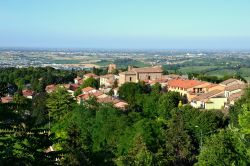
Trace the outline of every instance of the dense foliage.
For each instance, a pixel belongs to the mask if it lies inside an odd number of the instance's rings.
[[[98,104],[94,98],[79,105],[76,102],[64,88],[59,88],[54,92],[48,94],[44,92],[39,92],[32,100],[24,98],[21,93],[15,93],[14,102],[7,104],[0,104],[0,165],[98,165],[102,166],[109,165],[209,165],[249,165],[250,151],[249,137],[250,135],[250,90],[246,91],[245,95],[237,102],[235,106],[231,107],[228,115],[224,115],[220,110],[202,111],[193,108],[185,103],[185,99],[176,92],[168,92],[158,84],[151,87],[141,83],[127,83],[122,85],[119,91],[120,98],[127,101],[129,104],[128,110],[124,111],[115,108],[110,104]],[[48,151],[52,146],[54,151]]]
[[[38,68],[30,67],[28,68],[22,68],[18,69],[14,68],[5,68],[0,70],[0,85],[3,83],[7,83],[11,85],[16,86],[20,89],[26,88],[30,88],[31,89],[38,92],[44,91],[46,85],[53,84],[60,84],[64,83],[73,82],[74,78],[76,77],[76,73],[72,71],[58,70],[55,69],[50,67],[42,68]],[[10,88],[7,89],[10,90]]]

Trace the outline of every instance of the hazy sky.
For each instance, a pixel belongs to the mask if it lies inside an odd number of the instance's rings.
[[[203,48],[208,49],[250,49],[250,0],[0,0],[0,47],[69,47],[92,48],[168,48],[185,48],[198,49]]]

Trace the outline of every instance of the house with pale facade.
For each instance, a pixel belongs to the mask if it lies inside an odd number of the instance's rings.
[[[134,68],[130,66],[129,66],[127,71],[119,73],[119,86],[127,82],[134,82],[136,83],[142,81],[153,80],[157,80],[162,78],[163,72],[162,67],[160,66],[147,67],[141,68]]]
[[[212,83],[205,82],[196,80],[189,80],[177,79],[175,80],[169,80],[168,83],[168,90],[170,91],[179,92],[182,96],[186,96],[189,102],[192,98],[199,94],[205,93],[209,90],[207,89],[212,86]]]
[[[216,90],[211,91],[206,93],[201,94],[193,98],[191,102],[190,103],[194,108],[209,109],[219,109],[224,108],[225,105],[227,101],[227,99],[224,95],[224,91],[216,89]]]
[[[82,78],[78,76],[74,79],[74,84],[78,84],[79,85],[83,84],[83,80],[84,82],[83,78]]]
[[[103,87],[101,86],[107,87],[111,87],[115,84],[114,83],[118,76],[117,76],[113,74],[109,74],[101,76],[100,77],[100,86]]]

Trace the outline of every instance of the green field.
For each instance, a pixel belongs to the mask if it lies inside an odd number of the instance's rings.
[[[127,68],[129,65],[139,67],[143,67],[150,66],[140,61],[131,59],[116,59],[114,62],[106,60],[102,60],[94,64],[101,66],[107,66],[112,63],[116,64],[118,68]]]
[[[189,66],[187,67],[180,67],[182,68],[178,70],[182,73],[188,74],[186,73],[193,73],[202,72],[206,71],[210,69],[214,69],[218,67],[214,66]]]
[[[181,67],[177,70],[180,72],[184,74],[193,73],[203,73],[207,75],[212,76],[222,77],[228,75],[234,75],[238,73],[242,76],[247,80],[250,81],[250,68],[245,67],[238,69],[231,68],[233,69],[231,69],[225,66],[219,66],[215,65],[207,66],[203,65],[205,66],[189,66]],[[169,69],[168,71],[170,71]]]
[[[212,76],[222,77],[226,75],[235,75],[237,73],[236,70],[230,69],[217,69],[219,70],[210,71],[212,72],[208,72],[205,74]]]
[[[249,83],[250,81],[250,76],[248,77],[244,77]]]
[[[101,66],[107,66],[112,63],[113,63],[113,62],[105,60],[102,60],[94,64]]]
[[[240,72],[242,76],[246,77],[250,77],[250,68],[240,68],[239,72]]]
[[[82,61],[78,60],[53,60],[53,63],[60,64],[78,64]]]

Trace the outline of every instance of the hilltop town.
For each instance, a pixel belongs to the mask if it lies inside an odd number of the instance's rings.
[[[220,83],[216,83],[201,81],[195,78],[190,79],[185,75],[178,75],[174,74],[164,75],[163,70],[161,66],[157,66],[138,68],[129,65],[127,71],[118,72],[116,64],[109,64],[107,70],[108,74],[102,75],[97,75],[93,73],[89,73],[85,74],[81,77],[77,76],[74,81],[67,84],[55,84],[47,85],[45,89],[47,93],[51,93],[57,90],[58,87],[62,87],[66,89],[70,95],[74,97],[78,104],[85,103],[83,102],[92,98],[96,98],[99,103],[111,103],[116,107],[125,110],[128,105],[127,102],[119,98],[119,87],[126,83],[137,83],[142,82],[146,85],[152,86],[156,84],[160,85],[163,93],[169,91],[177,92],[186,99],[183,104],[189,104],[194,108],[210,110],[216,109],[221,110],[226,110],[236,102],[242,96],[247,85],[244,81],[233,78],[230,78]],[[93,79],[97,81],[99,85],[99,88],[89,86],[82,88],[81,87],[87,79]],[[27,98],[32,99],[35,94],[35,92],[29,89],[23,89],[22,94]],[[1,103],[8,103],[13,101],[13,96],[8,95],[1,97]],[[80,93],[74,93],[80,88]],[[116,74],[112,73],[116,72]]]

